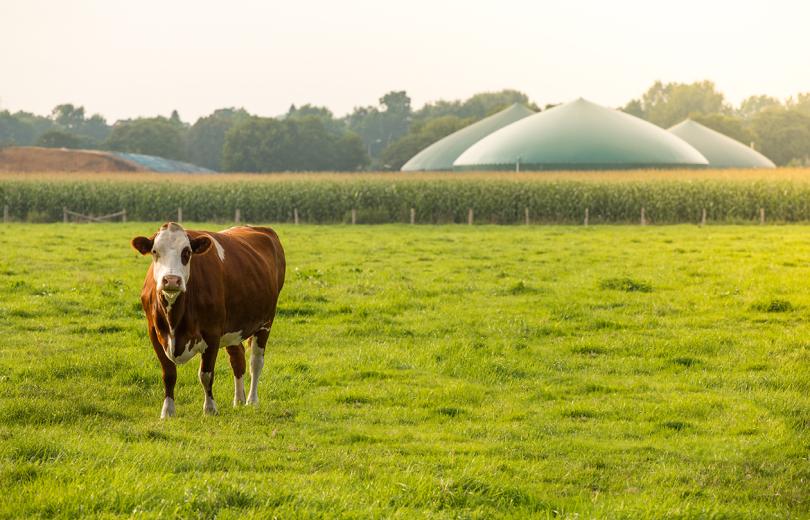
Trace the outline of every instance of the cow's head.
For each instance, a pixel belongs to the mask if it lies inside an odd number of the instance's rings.
[[[132,246],[143,255],[152,254],[153,260],[153,274],[158,295],[163,295],[169,305],[173,304],[179,295],[186,291],[191,271],[190,266],[192,256],[205,253],[211,246],[211,239],[204,235],[191,239],[182,226],[173,222],[163,225],[155,235],[151,238],[141,236],[134,238],[131,242]]]

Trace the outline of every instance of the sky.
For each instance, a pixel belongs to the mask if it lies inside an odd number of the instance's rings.
[[[749,95],[762,94],[783,98],[810,90],[810,3],[805,0],[759,2],[715,0],[644,1],[526,0],[408,0],[276,1],[142,0],[130,2],[111,0],[0,0],[0,109],[48,114],[55,105],[68,102],[85,106],[86,113],[102,113],[110,122],[124,118],[170,114],[176,108],[184,120],[191,122],[221,107],[243,107],[253,114],[272,116],[285,113],[292,103],[328,106],[338,117],[358,106],[374,105],[389,90],[406,90],[415,108],[439,99],[464,99],[476,93],[507,88],[521,90],[540,106],[582,97],[615,108],[640,95],[656,80],[682,82],[711,79],[734,105]]]

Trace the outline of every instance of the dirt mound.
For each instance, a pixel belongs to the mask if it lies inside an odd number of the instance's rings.
[[[147,171],[147,169],[131,162],[119,158],[105,152],[89,150],[80,150],[32,147],[11,147],[7,148],[0,148],[0,172],[118,172]]]

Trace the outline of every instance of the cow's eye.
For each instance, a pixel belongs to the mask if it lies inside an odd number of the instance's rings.
[[[191,256],[191,249],[189,248],[184,248],[181,254],[181,260],[183,265],[187,265],[189,261]]]
[[[158,256],[159,256],[157,251],[155,250],[154,250],[150,253],[156,258],[158,258]]]

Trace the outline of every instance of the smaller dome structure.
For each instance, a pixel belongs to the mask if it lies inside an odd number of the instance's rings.
[[[694,147],[709,161],[709,167],[714,168],[775,168],[775,164],[769,159],[755,150],[721,133],[707,127],[690,119],[686,120],[670,128],[669,131]]]
[[[486,136],[514,122],[536,113],[522,104],[516,103],[499,112],[461,129],[437,141],[421,151],[404,164],[400,171],[429,171],[452,170],[454,161],[468,148]]]

